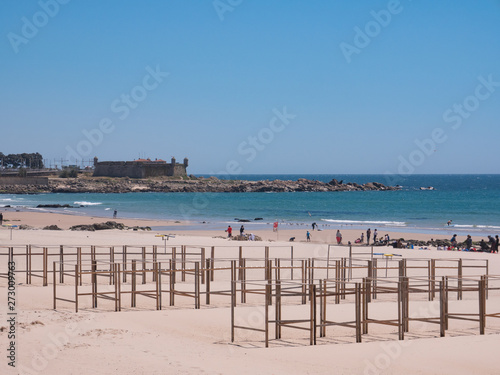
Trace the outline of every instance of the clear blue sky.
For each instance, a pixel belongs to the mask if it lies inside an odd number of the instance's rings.
[[[432,173],[500,173],[500,0],[446,0],[356,1],[238,0],[196,1],[184,0],[130,1],[66,0],[16,1],[0,1],[0,117],[1,127],[0,150],[5,153],[38,152],[51,159],[75,155],[88,159],[98,156],[100,160],[132,160],[138,157],[190,159],[189,173],[379,173],[391,172]],[[283,122],[276,115],[285,109],[290,117]],[[433,138],[439,140],[420,144],[424,151],[414,142]]]

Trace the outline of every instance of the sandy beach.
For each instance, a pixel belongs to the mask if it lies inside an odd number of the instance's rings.
[[[435,324],[412,322],[404,341],[398,341],[397,328],[373,324],[361,343],[356,343],[353,331],[345,328],[330,328],[326,337],[318,338],[317,345],[310,346],[308,332],[283,328],[282,339],[275,340],[273,332],[269,347],[265,349],[263,333],[237,331],[234,343],[231,342],[231,310],[228,298],[214,296],[211,305],[201,304],[200,309],[194,309],[192,299],[177,297],[174,307],[164,301],[163,310],[156,310],[152,300],[139,296],[137,307],[131,307],[127,297],[120,312],[114,312],[112,302],[102,301],[96,309],[84,297],[77,314],[72,304],[59,301],[56,311],[52,306],[52,281],[45,288],[37,278],[31,285],[26,285],[23,273],[16,275],[16,369],[9,366],[9,359],[4,354],[0,363],[1,374],[213,374],[305,374],[468,374],[472,373],[498,374],[498,362],[496,358],[500,329],[499,319],[488,318],[485,335],[479,335],[478,322],[453,320],[445,337],[439,337],[439,330]],[[243,246],[245,256],[251,258],[262,257],[264,246],[270,246],[271,257],[286,257],[292,244],[296,259],[326,257],[329,243],[334,243],[335,230],[312,231],[312,243],[306,243],[304,229],[259,230],[254,232],[264,241],[247,242],[228,240],[222,227],[220,231],[172,231],[175,237],[168,240],[168,246],[216,247],[216,259],[237,259],[239,246]],[[3,226],[0,230],[1,254],[6,254],[6,247],[21,247],[32,243],[36,248],[65,246],[65,251],[73,251],[76,246],[158,246],[159,252],[167,243],[154,231],[110,230],[91,232],[32,230],[13,230],[11,241],[9,229]],[[497,254],[441,251],[432,248],[427,250],[396,249],[403,259],[458,259],[488,261],[489,275],[500,275],[500,258]],[[94,218],[42,213],[13,212],[8,214],[9,224],[25,224],[37,228],[54,223],[65,230],[72,225],[107,221],[100,218]],[[239,319],[250,325],[262,326],[263,308],[256,298],[249,303],[241,305],[236,309]],[[329,302],[329,307],[339,319],[349,320],[352,316],[353,302],[348,300],[338,305]],[[450,309],[474,311],[477,305],[476,295],[465,293],[463,301],[450,301]],[[412,304],[412,312],[423,315],[435,313],[439,303],[417,299]],[[382,298],[370,305],[375,316],[393,315],[394,303]],[[0,311],[1,342],[5,353],[9,347],[7,307]],[[307,313],[307,306],[291,301],[284,303],[286,315],[299,317]],[[116,220],[130,226],[170,226],[175,223],[144,220]],[[500,296],[492,290],[488,299],[488,312],[500,310]],[[431,239],[430,235],[409,233],[389,233],[392,238]],[[74,288],[69,279],[58,287],[58,292],[70,299]],[[0,278],[0,300],[2,306],[7,306],[7,282]],[[346,257],[349,251],[347,245],[331,248],[333,257]],[[343,242],[353,241],[360,235],[359,231],[342,230]],[[229,277],[226,272],[212,287],[227,286]],[[6,257],[1,257],[0,273],[6,271]],[[360,246],[354,251],[369,254],[369,247]],[[396,252],[393,248],[381,247],[380,253]],[[295,243],[288,242],[289,238],[296,236]]]

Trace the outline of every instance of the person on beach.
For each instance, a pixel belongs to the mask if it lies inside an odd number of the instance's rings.
[[[117,210],[114,210],[113,214],[113,218],[116,218],[117,216]]]
[[[226,231],[228,234],[228,238],[231,238],[232,236],[232,227],[229,225]]]
[[[481,239],[480,244],[480,248],[482,252],[492,251],[492,247],[490,251],[490,247],[488,247],[488,246],[484,240],[485,239]]]
[[[499,237],[497,234],[495,237],[494,251],[492,249],[492,253],[495,252],[498,253],[499,243]]]
[[[341,230],[337,230],[336,236],[337,244],[340,245],[342,241],[342,235],[340,231]]]
[[[2,225],[3,221],[3,213],[0,213],[0,225]]]
[[[452,222],[452,220],[449,220],[447,223],[448,226],[450,226]]]
[[[307,230],[306,237],[306,241],[309,242],[310,242],[311,238],[310,232],[308,231]]]
[[[371,236],[371,230],[369,227],[366,233],[367,245],[367,246],[369,245]]]
[[[456,240],[457,235],[455,234],[454,234],[450,241],[452,246],[452,247],[456,247],[457,245],[457,238]]]
[[[364,232],[362,232],[361,235],[360,239],[360,243],[363,243],[364,241]]]
[[[244,227],[245,226],[241,225],[240,230],[240,236],[243,236],[244,232]]]
[[[467,238],[465,242],[467,252],[468,251],[470,251],[472,247],[472,239],[470,235],[467,235]]]
[[[377,240],[377,236],[379,234],[377,233],[377,229],[374,229],[373,240],[374,245]]]
[[[312,225],[312,230],[314,231],[317,226],[316,222],[313,222]]]
[[[278,230],[278,223],[277,221],[273,223],[273,232],[277,232]]]
[[[250,233],[249,238],[250,241],[254,241],[255,239],[255,237],[253,233]]]

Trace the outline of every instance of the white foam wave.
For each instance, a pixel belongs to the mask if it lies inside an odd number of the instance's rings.
[[[101,202],[94,202],[80,201],[76,201],[73,203],[78,205],[85,206],[91,206],[104,204]]]
[[[360,225],[369,224],[375,224],[387,226],[406,226],[406,222],[388,221],[372,221],[368,220],[368,221],[346,220],[323,219],[322,219],[320,220],[333,223],[346,224]]]
[[[484,225],[472,225],[470,224],[462,225],[457,224],[453,226],[456,228],[473,228],[490,229],[500,229],[500,226]]]

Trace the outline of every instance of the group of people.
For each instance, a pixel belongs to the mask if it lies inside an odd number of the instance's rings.
[[[370,228],[368,228],[366,232],[366,244],[368,247],[370,244],[370,240],[371,238],[373,240],[372,244],[375,245],[388,245],[390,241],[390,236],[386,233],[385,236],[379,238],[377,229],[374,229],[372,237],[372,232]],[[362,232],[360,237],[354,242],[360,244],[361,244],[365,243],[365,234]]]
[[[228,234],[228,238],[232,238],[232,232],[233,230],[230,224],[227,229],[224,231]],[[239,228],[240,236],[245,236],[245,230],[244,225],[241,225],[240,230]],[[248,239],[252,241],[255,240],[255,236],[252,232],[248,235]]]
[[[498,253],[499,243],[499,236],[497,235],[494,237],[488,234],[488,243],[483,239],[481,239],[478,250],[473,244],[471,235],[467,235],[466,239],[463,244],[464,244],[464,251],[480,251],[485,252]],[[450,240],[452,249],[461,247],[457,240],[457,236],[455,233]]]

